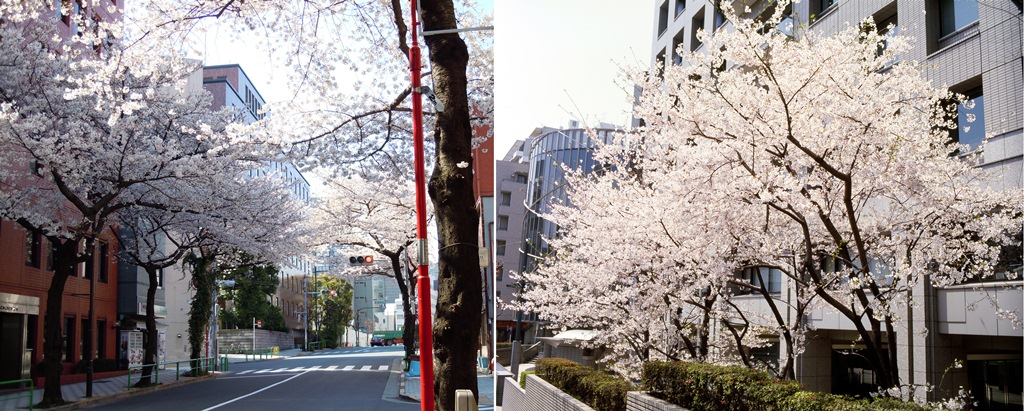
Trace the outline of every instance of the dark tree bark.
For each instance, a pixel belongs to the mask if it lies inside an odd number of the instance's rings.
[[[405,357],[408,358],[416,354],[416,346],[417,322],[416,316],[412,312],[412,297],[410,291],[410,287],[411,283],[407,283],[405,279],[407,277],[401,263],[401,257],[408,244],[401,246],[396,252],[384,250],[376,250],[388,257],[391,266],[392,272],[399,288],[402,300],[402,305],[404,317],[403,326],[403,342],[405,353]]]
[[[479,216],[473,192],[471,130],[467,91],[467,77],[468,51],[465,43],[458,34],[438,34],[424,37],[428,47],[434,91],[446,108],[437,114],[434,136],[436,147],[434,169],[427,186],[434,206],[439,240],[439,270],[438,299],[433,327],[435,370],[435,409],[440,410],[454,410],[455,390],[470,389],[477,397],[476,359],[481,320],[482,298],[482,280],[478,263],[478,232]],[[423,31],[457,28],[453,0],[426,0],[422,4]]]
[[[149,278],[149,285],[147,290],[146,329],[146,338],[144,344],[144,355],[143,364],[144,366],[140,380],[136,383],[136,387],[144,387],[151,384],[151,375],[157,363],[158,339],[158,333],[155,316],[155,299],[157,287],[157,276],[158,268],[151,266],[144,266]]]
[[[55,246],[54,263],[54,276],[47,291],[46,312],[44,319],[44,340],[42,370],[44,378],[44,388],[42,401],[36,407],[45,408],[67,404],[62,395],[60,377],[62,372],[63,342],[62,329],[63,297],[67,279],[73,275],[76,264],[84,259],[77,256],[78,241],[72,240],[61,240],[55,237],[46,237]],[[24,226],[31,230],[31,226]]]

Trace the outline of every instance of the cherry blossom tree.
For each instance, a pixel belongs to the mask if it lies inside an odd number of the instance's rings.
[[[406,357],[416,355],[417,319],[413,311],[415,300],[416,269],[414,264],[408,264],[411,255],[415,255],[415,221],[414,184],[393,182],[385,186],[358,176],[330,180],[327,185],[333,192],[317,199],[314,214],[309,223],[317,227],[316,237],[323,246],[338,245],[371,251],[385,257],[386,270],[399,286],[404,316],[403,335]],[[345,255],[325,257],[332,267],[339,267],[338,273],[345,276],[381,274],[380,265],[350,267]]]
[[[315,166],[333,167],[339,175],[364,174],[383,180],[412,175],[411,124],[407,103],[411,90],[408,85],[408,26],[402,1],[300,2],[244,2],[233,0],[210,0],[188,3],[148,2],[139,7],[131,31],[139,36],[186,40],[185,34],[203,30],[208,22],[243,33],[258,32],[254,46],[284,60],[291,72],[290,78],[296,99],[267,106],[275,114],[249,127],[261,127],[266,133],[239,133],[260,141],[271,150],[288,153],[300,167]],[[472,121],[486,121],[491,112],[490,38],[479,32],[451,33],[426,36],[429,82],[444,110],[427,113],[427,130],[433,130],[433,168],[428,189],[435,206],[439,240],[439,297],[434,330],[435,352],[435,400],[437,409],[453,409],[455,389],[476,389],[475,360],[482,303],[482,283],[477,265],[477,228],[479,220],[472,192]],[[489,16],[480,17],[473,3],[441,0],[421,2],[422,31],[431,31],[489,25]],[[342,73],[359,80],[347,88],[339,86]],[[484,116],[470,116],[470,101]]]
[[[155,312],[155,298],[158,284],[157,277],[159,270],[178,264],[186,254],[203,247],[229,249],[237,253],[257,256],[256,262],[280,262],[288,255],[301,255],[304,250],[303,231],[301,227],[304,207],[295,199],[291,197],[284,180],[273,176],[244,177],[242,168],[258,166],[252,162],[238,162],[237,167],[226,170],[227,174],[202,176],[193,180],[191,185],[176,192],[176,196],[206,199],[187,208],[178,207],[171,198],[153,198],[163,196],[164,192],[156,192],[146,196],[137,205],[117,210],[118,238],[122,254],[128,262],[145,270],[148,276],[146,327],[147,336],[143,358],[145,365],[155,365],[157,361],[158,339]],[[149,386],[152,367],[144,368],[137,386]]]
[[[231,120],[231,112],[211,112],[209,96],[191,79],[200,67],[171,50],[152,45],[123,49],[115,24],[78,21],[80,35],[62,41],[52,20],[55,10],[44,8],[5,15],[0,41],[0,141],[3,170],[0,174],[0,215],[46,237],[53,247],[55,274],[48,290],[44,326],[43,373],[46,379],[41,406],[64,404],[60,389],[61,355],[61,306],[65,283],[74,273],[75,265],[90,258],[95,240],[117,224],[116,213],[131,207],[203,211],[209,196],[199,196],[191,187],[204,177],[231,169],[246,150],[220,136]],[[4,2],[5,11],[18,8]]]
[[[767,327],[786,339],[787,358],[799,354],[806,329],[805,313],[812,309],[834,310],[853,326],[883,389],[901,385],[895,340],[908,306],[914,304],[916,284],[940,287],[996,276],[1000,252],[1020,231],[1022,194],[1019,190],[995,191],[986,188],[986,174],[976,166],[977,155],[950,155],[968,149],[950,140],[951,112],[962,98],[927,82],[918,63],[897,59],[908,47],[903,38],[882,35],[868,22],[826,37],[808,30],[793,38],[773,29],[784,5],[767,22],[738,17],[723,3],[734,28],[700,36],[707,52],[687,54],[684,65],[669,65],[653,77],[641,72],[632,79],[642,87],[635,115],[646,123],[632,135],[604,148],[601,155],[614,170],[577,179],[569,193],[572,208],[556,209],[549,216],[560,225],[560,237],[551,240],[555,251],[536,272],[523,275],[536,285],[526,291],[527,306],[564,327],[608,325],[609,341],[622,357],[627,347],[614,345],[629,335],[650,336],[659,325],[679,321],[687,332],[703,328],[703,312],[722,325],[709,361],[742,362],[742,351],[759,342],[743,329]],[[794,300],[764,292],[768,270],[777,270]],[[742,290],[752,291],[773,308],[750,310]],[[665,339],[656,343],[661,355],[671,358],[674,341]],[[774,318],[787,310],[798,314],[790,320]],[[764,318],[737,318],[752,313],[770,313]],[[640,318],[638,325],[625,318],[626,312]],[[563,297],[589,291],[589,298]],[[578,284],[580,276],[597,285]],[[557,303],[559,292],[570,306]]]

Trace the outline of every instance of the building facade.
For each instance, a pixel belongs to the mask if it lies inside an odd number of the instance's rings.
[[[43,319],[46,314],[47,292],[53,277],[52,247],[41,234],[28,231],[14,221],[0,219],[0,381],[41,376],[36,367],[43,359]],[[78,266],[75,274],[67,280],[62,298],[63,319],[62,328],[64,375],[79,371],[74,366],[84,359],[84,348],[90,328],[95,330],[93,358],[112,359],[116,356],[115,328],[118,321],[116,302],[118,277],[117,242],[113,231],[108,230],[101,235],[91,260]],[[108,22],[122,20],[121,9],[112,1],[106,0],[91,4],[72,3],[70,10],[43,10],[43,18],[48,15],[52,16],[57,36],[67,39],[85,29],[75,21],[84,20]],[[36,170],[26,163],[21,165],[7,165],[9,171],[32,179],[37,178]],[[94,304],[95,308],[95,323],[90,327],[88,311],[89,307],[90,283],[95,278]]]
[[[515,319],[515,312],[507,305],[517,297],[518,289],[509,274],[518,271],[518,265],[521,257],[522,223],[526,212],[525,205],[528,171],[528,164],[524,159],[524,152],[530,143],[526,140],[517,140],[503,158],[495,162],[495,217],[497,224],[494,231],[494,293],[495,339],[499,342],[510,342],[514,335]]]
[[[900,59],[923,62],[924,74],[937,86],[945,86],[974,100],[977,120],[955,137],[977,150],[984,140],[981,168],[992,172],[991,187],[1019,190],[1024,185],[1022,152],[1024,112],[1022,61],[1021,2],[1008,0],[812,0],[793,4],[785,13],[795,29],[779,28],[789,35],[799,36],[802,29],[831,34],[869,18],[881,29],[908,35],[914,47]],[[997,308],[984,305],[972,306],[985,295],[997,295],[1003,310],[1022,312],[1021,267],[1016,265],[1017,279],[936,289],[922,283],[913,290],[918,306],[909,307],[894,341],[886,342],[897,346],[901,382],[912,385],[936,385],[938,389],[929,393],[917,391],[918,398],[931,400],[955,394],[958,386],[971,389],[979,410],[1021,409],[1022,359],[1024,352],[1024,332],[996,315]],[[797,379],[809,389],[845,394],[863,394],[876,390],[871,369],[849,349],[857,338],[853,324],[828,310],[813,311],[806,322],[812,329],[806,337],[806,347],[797,364]],[[684,64],[681,54],[704,51],[696,33],[701,30],[728,29],[729,24],[715,7],[717,2],[701,0],[656,0],[651,54],[652,64]],[[733,2],[740,11],[749,6],[752,18],[766,11],[771,1]],[[781,280],[776,291],[781,299],[794,285]],[[770,346],[777,359],[779,344]]]
[[[576,121],[571,121],[567,129],[541,128],[535,129],[528,140],[530,144],[528,150],[524,147],[522,160],[527,163],[528,172],[520,248],[519,273],[534,270],[540,260],[551,251],[547,239],[557,235],[557,224],[542,217],[555,204],[564,204],[568,201],[565,189],[567,170],[589,173],[599,169],[601,165],[594,158],[594,153],[600,145],[612,143],[616,127],[602,123],[598,129],[581,129]],[[545,335],[538,325],[541,320],[531,313],[516,313],[521,341],[532,343],[536,337]],[[498,229],[503,226],[502,215],[499,214]]]

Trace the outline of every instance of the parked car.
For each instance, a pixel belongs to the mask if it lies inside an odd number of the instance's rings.
[[[370,345],[373,346],[383,346],[384,344],[384,339],[380,336],[373,336],[370,341]]]

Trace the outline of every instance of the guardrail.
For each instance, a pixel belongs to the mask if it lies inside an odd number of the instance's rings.
[[[3,397],[4,402],[11,400],[16,400],[22,398],[28,398],[29,400],[27,410],[33,410],[34,404],[34,383],[32,379],[20,379],[16,380],[4,381],[0,382],[0,390],[7,389],[6,385],[14,385],[19,389],[23,387],[22,384],[27,384],[28,388],[26,392],[21,392],[6,396]]]
[[[152,372],[150,376],[152,384],[159,384],[160,367],[163,366],[173,365],[175,369],[175,381],[180,380],[181,374],[181,364],[185,363],[189,364],[189,370],[214,370],[218,368],[223,371],[227,371],[228,367],[228,361],[226,355],[219,358],[213,357],[208,357],[193,359],[142,365],[129,367],[127,378],[127,387],[130,391],[132,387],[132,374],[137,371],[140,372],[147,368],[152,368]]]
[[[279,347],[275,346],[273,347],[260,348],[253,350],[243,350],[241,352],[244,356],[245,361],[250,361],[249,356],[251,355],[253,361],[263,359],[271,358],[271,357],[279,355],[280,351]]]
[[[308,343],[309,351],[315,351],[321,349],[323,349],[323,344],[320,340],[316,342],[312,342]]]

